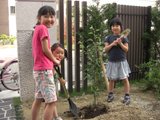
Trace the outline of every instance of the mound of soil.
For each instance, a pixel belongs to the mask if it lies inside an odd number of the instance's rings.
[[[114,90],[114,101],[110,103],[106,102],[106,101],[108,94],[107,90],[101,91],[101,95],[97,98],[97,102],[100,104],[97,106],[103,106],[98,108],[93,108],[93,99],[94,101],[93,95],[89,95],[77,96],[71,98],[72,100],[76,105],[78,109],[79,113],[78,112],[78,117],[74,116],[73,115],[70,111],[69,108],[68,99],[59,97],[57,102],[56,105],[58,113],[58,115],[64,119],[65,120],[116,120],[160,120],[160,100],[159,100],[154,92],[150,90],[149,91],[145,91],[137,87],[133,84],[131,84],[130,91],[131,103],[128,105],[124,105],[121,101],[123,100],[124,96],[124,87],[116,87]],[[25,118],[25,120],[30,120],[31,118],[31,108],[33,101],[29,101],[22,104],[23,114]],[[37,120],[42,120],[42,116],[44,108],[43,103],[39,114],[39,119]],[[101,110],[102,115],[96,116],[96,113]],[[90,115],[88,109],[92,111],[93,112],[90,112],[94,114]]]
[[[86,119],[95,118],[97,116],[105,114],[108,112],[109,106],[104,105],[106,104],[99,103],[95,106],[93,105],[89,105],[82,107],[78,108],[78,116],[77,117],[73,115],[74,114],[70,111],[63,112],[65,113],[63,114],[67,117],[68,116],[69,117],[73,117],[75,119]]]

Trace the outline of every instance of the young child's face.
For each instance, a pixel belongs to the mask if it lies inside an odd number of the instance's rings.
[[[54,24],[55,19],[54,15],[50,15],[49,12],[47,15],[43,15],[39,18],[38,16],[38,21],[41,22],[39,23],[44,25],[48,28],[51,28]]]
[[[57,47],[53,52],[53,56],[60,59],[61,60],[65,59],[64,58],[64,49],[60,47]]]
[[[115,22],[111,27],[111,29],[114,35],[120,35],[121,29],[120,25],[116,24]]]

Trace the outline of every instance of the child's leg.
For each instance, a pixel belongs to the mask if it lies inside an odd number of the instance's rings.
[[[58,117],[57,109],[55,105],[53,112],[53,116],[54,118]],[[46,109],[47,103],[45,103],[44,107],[44,111]]]
[[[53,116],[54,118],[58,117],[57,109],[56,106],[54,107]]]
[[[54,112],[56,106],[56,102],[51,102],[53,103],[46,103],[46,107],[44,111],[43,118],[43,120],[51,120],[53,115],[53,111],[55,114],[55,110]],[[56,115],[56,117],[57,117],[57,116]]]
[[[114,84],[114,80],[110,80],[109,83],[109,92],[113,92]]]
[[[125,91],[125,96],[123,102],[124,104],[128,105],[130,102],[130,96],[129,95],[130,87],[129,83],[128,78],[124,79],[123,79]]]
[[[129,94],[130,88],[129,82],[127,77],[126,79],[123,79],[125,91],[125,93]]]
[[[114,98],[113,93],[114,84],[114,80],[110,80],[109,83],[109,93],[108,97],[107,102],[111,102]]]
[[[31,120],[37,120],[38,119],[39,109],[40,111],[41,104],[43,100],[44,99],[35,98],[35,99],[32,106],[31,113]]]

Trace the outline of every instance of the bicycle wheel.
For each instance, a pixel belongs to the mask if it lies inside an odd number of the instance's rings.
[[[1,82],[5,88],[10,89],[8,90],[13,90],[14,91],[19,90],[19,84],[18,83],[19,79],[19,75],[18,62],[17,60],[13,61],[12,61],[8,67],[3,71],[2,71],[1,75],[2,81]]]

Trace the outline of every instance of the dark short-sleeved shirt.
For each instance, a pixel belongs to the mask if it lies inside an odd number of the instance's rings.
[[[113,46],[109,51],[109,57],[108,61],[114,62],[118,62],[126,60],[126,52],[123,51],[119,44],[116,45],[118,46]],[[108,42],[109,44],[113,43],[116,39],[120,37],[120,35],[118,36],[110,35],[106,37],[105,42]],[[123,44],[127,42],[129,42],[127,36],[126,38],[122,38],[121,40]]]

